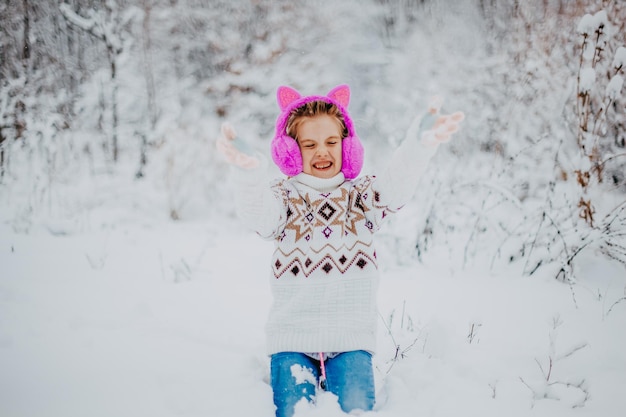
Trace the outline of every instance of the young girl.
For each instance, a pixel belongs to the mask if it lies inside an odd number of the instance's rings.
[[[362,167],[364,151],[347,110],[350,97],[349,86],[342,85],[333,89],[325,96],[302,96],[290,87],[279,87],[277,96],[280,113],[271,147],[272,159],[288,178],[276,180],[270,185],[264,181],[262,158],[255,156],[236,137],[231,127],[223,126],[218,148],[228,161],[241,169],[235,170],[237,210],[240,218],[263,238],[275,240],[275,249],[271,262],[271,284],[273,302],[266,328],[268,353],[271,357],[271,382],[277,417],[292,417],[296,403],[302,400],[313,401],[317,389],[324,389],[336,395],[342,410],[352,413],[372,410],[376,398],[371,357],[376,348],[378,261],[373,236],[387,216],[394,213],[410,200],[421,176],[440,142],[447,141],[464,116],[459,112],[447,117],[438,114],[440,102],[433,102],[427,116],[410,128],[404,141],[395,152],[382,175],[357,177]]]

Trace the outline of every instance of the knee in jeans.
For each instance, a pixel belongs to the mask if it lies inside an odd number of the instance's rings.
[[[359,415],[366,411],[370,411],[373,409],[375,400],[373,393],[353,392],[355,393],[345,393],[339,400],[340,406],[343,411],[352,415]]]

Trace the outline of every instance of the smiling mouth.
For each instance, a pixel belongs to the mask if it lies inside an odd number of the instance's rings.
[[[322,162],[318,163],[312,165],[315,169],[322,170],[330,168],[332,166],[332,162]]]

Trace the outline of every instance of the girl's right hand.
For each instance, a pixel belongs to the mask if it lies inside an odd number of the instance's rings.
[[[216,142],[216,146],[218,150],[225,158],[229,163],[245,169],[252,169],[258,167],[260,164],[259,159],[250,155],[253,151],[243,140],[237,138],[234,128],[228,123],[224,122],[221,127],[221,133]]]

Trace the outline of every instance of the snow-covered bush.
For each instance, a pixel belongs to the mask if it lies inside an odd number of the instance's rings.
[[[577,80],[577,95],[576,110],[578,122],[577,143],[580,153],[581,165],[575,169],[576,179],[582,190],[583,195],[580,201],[581,215],[591,227],[594,222],[594,204],[585,195],[592,184],[607,181],[618,187],[623,186],[619,178],[615,176],[607,178],[604,168],[615,169],[615,161],[618,168],[626,167],[626,162],[614,159],[626,158],[626,145],[620,143],[617,132],[623,131],[624,107],[621,99],[624,81],[623,77],[626,60],[626,48],[622,45],[615,49],[615,42],[611,42],[614,29],[610,23],[606,11],[602,10],[593,15],[587,14],[579,21],[578,32],[582,38],[582,44],[580,50],[580,65]],[[614,52],[614,59],[610,58]],[[622,154],[618,154],[621,148]],[[618,169],[623,173],[624,169]]]
[[[591,3],[511,2],[480,2],[484,27],[476,29],[484,43],[476,43],[472,52],[475,56],[483,53],[482,67],[473,69],[474,61],[464,60],[463,74],[472,74],[472,83],[450,81],[447,87],[455,90],[451,111],[461,105],[468,115],[458,139],[439,152],[445,155],[436,160],[438,172],[426,178],[419,193],[420,203],[407,209],[412,213],[396,223],[392,234],[396,234],[409,223],[418,231],[415,243],[417,256],[424,261],[432,250],[447,251],[453,264],[462,267],[483,261],[495,266],[520,261],[525,273],[532,274],[540,268],[555,268],[554,275],[571,282],[576,274],[574,261],[581,252],[599,253],[624,263],[626,259],[624,228],[625,181],[619,178],[626,169],[622,140],[624,130],[621,126],[625,115],[623,97],[617,93],[622,73],[620,46],[626,42],[623,26],[626,19],[626,7],[612,2],[595,20],[604,15],[607,22],[605,43],[594,65],[599,68],[595,82],[586,82],[589,94],[601,98],[588,105],[601,119],[594,123],[593,139],[599,157],[596,170],[578,143],[580,120],[576,108],[582,96],[576,94],[578,71],[587,66],[582,57],[582,38],[577,29],[581,16],[587,12],[597,13],[597,6]],[[437,30],[421,20],[417,25],[416,40],[426,35],[422,32]],[[449,31],[452,18],[448,13],[440,26]],[[582,189],[579,179],[592,174],[589,185]],[[419,53],[421,60],[433,59],[434,53]],[[596,172],[606,166],[607,170],[599,178]],[[596,223],[585,222],[591,212]],[[448,160],[454,160],[454,169],[448,169]],[[603,101],[608,111],[599,112]]]
[[[585,14],[578,23],[577,32],[582,40],[579,44],[578,72],[576,77],[575,116],[576,127],[572,131],[576,134],[575,146],[572,153],[571,141],[564,144],[558,155],[564,184],[555,184],[553,192],[549,193],[550,205],[544,206],[540,226],[531,247],[535,248],[541,235],[545,232],[545,247],[560,264],[557,275],[569,281],[575,278],[574,260],[584,250],[593,250],[620,262],[626,266],[626,201],[623,193],[624,183],[614,174],[607,175],[606,168],[624,173],[626,168],[626,153],[621,145],[622,161],[619,160],[620,145],[614,127],[622,123],[626,112],[623,105],[614,107],[614,103],[622,103],[623,70],[624,36],[619,33],[611,21],[623,19],[623,15],[608,14],[605,9],[592,14]],[[540,258],[531,262],[541,263]]]

